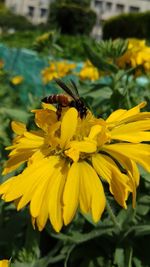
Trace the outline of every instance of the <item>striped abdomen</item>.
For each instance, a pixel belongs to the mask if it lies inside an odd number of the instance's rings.
[[[42,102],[52,104],[59,104],[63,107],[64,107],[68,106],[70,102],[67,96],[66,96],[62,94],[59,94],[55,95],[51,95],[46,97],[42,99]]]

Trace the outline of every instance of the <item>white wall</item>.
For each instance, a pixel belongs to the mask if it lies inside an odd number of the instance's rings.
[[[100,21],[105,21],[105,20],[110,18],[110,17],[118,15],[122,13],[135,12],[137,11],[142,12],[150,10],[150,0],[92,0],[91,5],[92,9],[97,13],[97,22],[92,32],[92,35],[98,39],[101,39],[102,32],[101,25]]]
[[[47,21],[48,14],[50,2],[52,2],[52,0],[5,0],[5,2],[6,6],[10,8],[14,13],[23,15],[27,17],[31,22],[35,24],[44,23]]]

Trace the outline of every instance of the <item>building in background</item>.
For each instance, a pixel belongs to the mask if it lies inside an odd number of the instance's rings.
[[[13,13],[22,15],[26,17],[34,24],[46,23],[48,17],[50,2],[51,4],[52,0],[5,0],[5,4]]]
[[[125,13],[138,12],[142,12],[150,10],[150,0],[92,0],[91,2],[91,6],[94,11],[96,12],[97,16],[97,22],[94,28],[93,27],[92,35],[97,39],[101,39],[102,37],[102,23],[106,20],[113,16],[120,15],[118,14]]]
[[[106,20],[113,16],[118,15],[122,13],[137,12],[142,12],[150,10],[150,0],[91,0],[91,5],[92,9],[96,12],[97,16],[97,21],[95,27],[94,27],[92,32],[92,36],[97,39],[101,39],[102,37],[102,23]],[[34,24],[46,23],[48,17],[50,4],[54,1],[58,1],[56,0],[5,0],[5,3],[8,8],[10,8],[13,13],[24,15],[26,17]]]

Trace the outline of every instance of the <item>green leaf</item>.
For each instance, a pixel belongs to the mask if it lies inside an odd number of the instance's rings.
[[[102,54],[96,52],[90,48],[89,44],[85,43],[84,45],[86,53],[87,53],[87,55],[94,66],[98,68],[98,69],[102,71],[106,71],[116,72],[118,71],[118,67],[115,65],[110,63],[103,59],[105,58],[101,55]]]
[[[142,177],[143,179],[144,177],[144,180],[150,183],[150,173],[149,173],[146,171],[140,166],[138,166],[140,173]]]
[[[125,253],[123,248],[116,248],[115,253],[114,259],[114,263],[117,264],[118,267],[128,267],[126,266],[125,265]]]
[[[91,214],[83,214],[84,218],[92,225],[95,227],[97,226],[96,222],[95,224],[92,218]]]
[[[54,237],[61,240],[70,242],[78,244],[80,244],[88,241],[100,237],[98,236],[107,235],[112,235],[113,229],[113,225],[103,225],[102,223],[101,227],[98,227],[91,231],[92,232],[82,234],[82,233],[74,231],[71,235],[68,235],[61,233],[58,234],[50,233],[52,237]]]
[[[128,248],[116,248],[115,253],[114,259],[114,263],[117,264],[118,267],[132,267],[132,257],[133,249],[130,247],[126,247]]]
[[[133,262],[135,266],[136,267],[143,267],[143,266],[140,260],[136,258],[133,258]]]
[[[144,216],[149,212],[150,208],[150,196],[146,195],[142,196],[140,196],[138,200],[137,207],[136,206],[137,213],[143,216]]]
[[[27,122],[28,119],[31,115],[25,111],[23,111],[19,109],[14,109],[6,108],[2,107],[1,109],[0,107],[0,114],[2,114],[8,116],[12,119],[19,120],[25,122]]]
[[[143,225],[145,224],[136,226],[133,228],[135,232],[135,236],[142,236],[149,235],[150,233],[150,225]]]

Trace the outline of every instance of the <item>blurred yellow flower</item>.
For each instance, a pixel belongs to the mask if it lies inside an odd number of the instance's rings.
[[[22,83],[24,79],[23,76],[18,76],[20,75],[13,77],[11,79],[11,83],[14,85],[18,85]]]
[[[2,60],[0,60],[0,68],[1,70],[4,66],[4,61]]]
[[[90,61],[86,61],[84,64],[82,69],[80,70],[79,75],[80,79],[83,80],[87,80],[94,81],[98,79],[99,79],[99,72],[97,68],[93,66],[91,62]]]
[[[140,47],[141,48],[145,48],[146,45],[146,41],[145,40],[141,40],[133,38],[129,38],[128,41],[128,49],[130,49],[138,47],[139,48]]]
[[[47,32],[37,37],[36,40],[37,44],[39,42],[43,42],[48,41],[52,34],[52,32]]]
[[[8,267],[10,262],[9,260],[0,260],[0,267]]]
[[[38,128],[36,131],[28,131],[23,123],[12,122],[12,128],[16,135],[12,145],[6,149],[11,150],[3,175],[17,169],[22,163],[27,162],[27,166],[21,174],[11,177],[7,181],[0,185],[0,193],[4,202],[14,201],[18,211],[30,203],[30,210],[33,225],[37,225],[39,230],[43,229],[48,219],[49,219],[55,231],[59,232],[64,224],[66,225],[71,222],[79,208],[82,213],[90,213],[94,222],[98,222],[104,210],[106,201],[102,181],[108,182],[111,193],[115,199],[123,208],[127,208],[126,201],[131,192],[133,196],[133,206],[135,206],[136,200],[136,189],[139,184],[139,173],[137,163],[150,172],[150,144],[144,143],[150,140],[150,112],[139,112],[146,103],[142,103],[129,110],[120,109],[114,112],[105,120],[95,118],[89,110],[86,116],[81,119],[76,108],[64,108],[59,121],[55,110],[46,104],[45,109],[34,110],[35,116],[35,122]]]
[[[59,61],[61,62],[54,61],[56,62],[52,61],[54,62],[50,62],[50,66],[45,68],[46,69],[43,69],[41,73],[42,75],[43,83],[46,84],[50,81],[56,78],[60,78],[65,76],[71,73],[73,69],[77,68],[76,67],[76,64],[72,63],[68,63],[67,61]]]
[[[142,66],[142,67],[145,72],[149,72],[150,70],[150,47],[147,46],[145,40],[129,39],[128,48],[128,49],[121,57],[117,59],[117,63],[120,68],[133,67]],[[138,75],[142,73],[141,70],[137,70],[137,73]]]

